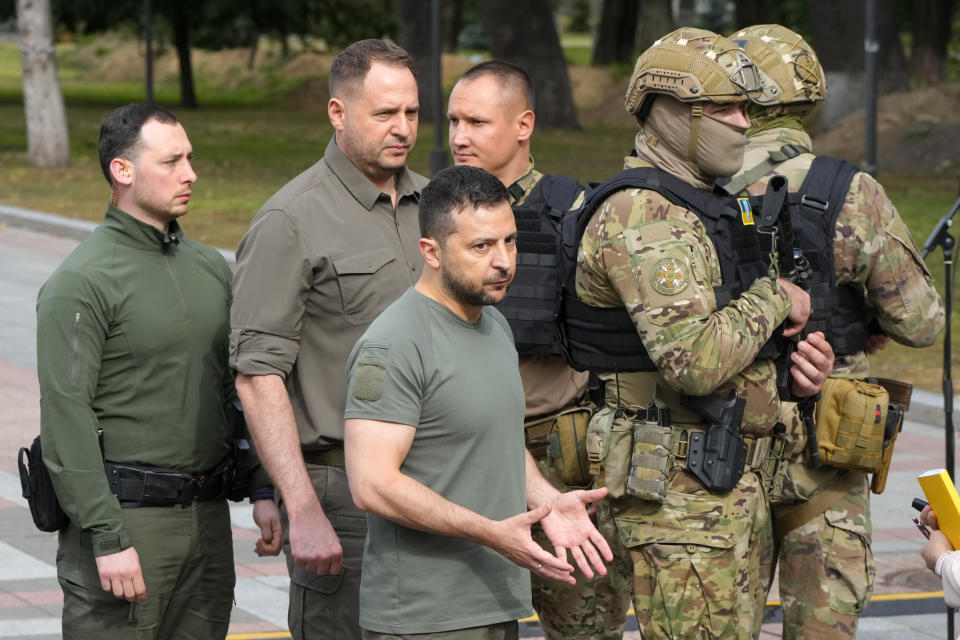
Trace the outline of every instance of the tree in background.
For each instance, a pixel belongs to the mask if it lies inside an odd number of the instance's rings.
[[[591,65],[605,65],[617,62],[630,63],[634,57],[634,45],[640,10],[640,5],[647,3],[634,0],[603,0],[599,24],[595,36],[591,59]]]
[[[515,0],[484,0],[479,6],[483,26],[492,56],[517,64],[526,70],[533,82],[536,95],[537,124],[547,127],[579,129],[567,67],[549,0],[530,0],[522,2]]]
[[[864,2],[839,2],[835,0],[806,0],[807,20],[810,26],[813,46],[826,72],[829,98],[824,102],[821,120],[824,125],[828,126],[843,116],[861,106],[864,87],[865,57],[864,53],[865,11]],[[878,50],[878,89],[881,94],[908,89],[908,75],[907,60],[900,40],[893,2],[876,2],[876,19]]]
[[[51,9],[49,0],[16,0],[20,48],[22,58],[24,102],[28,143],[27,159],[29,167],[52,168],[66,166],[70,161],[69,140],[63,98],[58,79],[54,46]]]
[[[431,19],[430,8],[432,3],[421,0],[396,0],[396,11],[398,31],[398,42],[414,59],[417,72],[417,81],[422,121],[433,117],[434,76],[431,70],[433,62],[431,43]]]
[[[954,5],[953,0],[915,0],[912,4],[912,42],[910,62],[910,76],[917,79],[923,84],[929,86],[939,85],[946,80],[946,63],[953,19]]]

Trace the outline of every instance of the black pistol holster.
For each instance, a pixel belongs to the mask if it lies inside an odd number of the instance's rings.
[[[689,398],[689,404],[693,405],[711,423],[705,433],[695,432],[690,435],[687,459],[687,469],[701,481],[708,490],[715,493],[725,493],[731,491],[737,485],[744,473],[748,449],[747,445],[740,435],[740,429],[746,400],[733,393],[725,399],[714,395]]]
[[[48,471],[42,457],[41,439],[38,435],[29,448],[25,447],[21,448],[18,453],[18,464],[23,496],[27,501],[34,523],[39,530],[47,532],[56,532],[68,525],[69,519],[60,506]]]

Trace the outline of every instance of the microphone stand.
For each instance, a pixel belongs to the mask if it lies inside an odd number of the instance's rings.
[[[958,198],[948,213],[942,217],[929,237],[924,244],[922,255],[924,260],[932,250],[938,246],[942,248],[945,271],[944,299],[946,318],[943,351],[943,370],[942,387],[945,421],[946,468],[951,478],[954,478],[955,462],[955,446],[954,427],[952,418],[954,393],[951,375],[951,326],[953,303],[953,259],[955,239],[949,232],[953,217],[960,208],[960,198]],[[947,607],[947,637],[952,640],[955,636],[954,619],[954,609]]]

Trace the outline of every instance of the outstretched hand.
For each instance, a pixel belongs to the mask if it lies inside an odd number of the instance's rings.
[[[595,576],[591,564],[600,575],[606,575],[607,571],[603,561],[611,562],[613,555],[608,544],[590,519],[588,507],[607,495],[607,488],[590,490],[575,490],[560,495],[551,503],[552,511],[541,521],[545,533],[555,547],[557,558],[566,561],[568,549],[580,569],[588,579]]]
[[[532,525],[543,520],[552,510],[549,504],[496,523],[496,529],[491,538],[490,546],[512,562],[543,577],[574,585],[575,579],[572,574],[574,568],[563,559],[553,555],[538,545],[532,538],[530,531]]]

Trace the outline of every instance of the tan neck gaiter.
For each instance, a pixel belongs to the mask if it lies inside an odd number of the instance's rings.
[[[691,105],[667,96],[657,96],[636,138],[635,145],[639,156],[694,186],[707,189],[711,188],[715,178],[732,176],[741,168],[746,141],[745,130],[733,127],[708,115],[700,116],[694,159],[690,157],[692,120]]]

